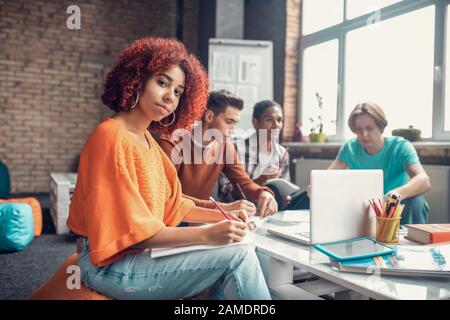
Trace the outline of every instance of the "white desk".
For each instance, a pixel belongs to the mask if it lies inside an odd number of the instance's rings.
[[[313,246],[309,246],[275,236],[267,233],[265,228],[270,225],[270,220],[254,231],[258,256],[271,293],[280,299],[311,299],[315,296],[308,293],[293,284],[293,266],[309,272],[336,285],[337,289],[348,289],[365,297],[376,299],[404,299],[411,300],[438,299],[450,299],[450,279],[440,278],[427,278],[419,277],[411,278],[405,277],[383,276],[371,274],[344,273],[331,269],[328,257],[316,250]]]

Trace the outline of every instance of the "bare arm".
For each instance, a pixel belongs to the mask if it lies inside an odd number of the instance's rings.
[[[247,217],[244,210],[237,211],[235,214],[239,216],[243,221],[225,220],[224,216],[219,211],[211,209],[196,207],[194,206],[186,216],[186,220],[198,222],[216,222],[209,225],[194,227],[165,227],[155,235],[135,245],[134,248],[148,248],[171,247],[199,244],[203,244],[218,245],[241,241],[246,232],[247,224]]]
[[[187,222],[202,223],[214,223],[225,219],[224,215],[218,210],[214,209],[206,208],[202,207],[194,206],[186,215],[183,221]],[[246,223],[248,222],[248,215],[246,210],[240,209],[238,210],[226,211]]]
[[[239,200],[229,203],[221,203],[222,207],[228,212],[228,211],[232,211],[245,210],[248,214],[253,215],[256,213],[256,209],[255,205],[251,202],[246,200]],[[214,204],[211,201],[207,200],[200,199],[190,196],[183,194],[183,197],[187,198],[193,201],[197,207],[199,207],[213,209],[215,208]],[[189,221],[192,222],[196,222],[194,221]]]
[[[420,163],[416,163],[418,164],[413,164],[407,167],[406,169],[410,178],[410,180],[404,185],[388,192],[389,193],[394,193],[400,195],[402,199],[406,199],[423,193],[431,189],[431,182],[428,176],[423,167]]]
[[[211,225],[195,227],[165,227],[155,235],[135,245],[134,248],[149,248],[172,247],[200,244],[218,245],[222,245],[241,241],[246,233],[246,224],[242,222],[228,220],[224,220]]]
[[[329,167],[328,170],[340,170],[347,169],[348,167],[346,163],[336,159],[336,160],[333,161]]]

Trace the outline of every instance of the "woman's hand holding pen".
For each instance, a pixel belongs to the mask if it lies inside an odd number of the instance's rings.
[[[211,195],[209,198],[210,200],[221,213],[225,218],[228,221],[232,221],[242,223],[244,223],[246,228],[249,221],[247,211],[242,209],[243,210],[237,210],[233,212],[227,212],[220,203],[218,203]],[[242,239],[238,240],[236,241],[241,241]]]
[[[231,215],[232,217],[236,218],[241,221],[245,223],[248,223],[248,214],[246,210],[242,209],[240,210],[227,211],[227,213]]]
[[[223,220],[218,222],[211,225],[206,226],[204,230],[204,243],[211,245],[221,245],[230,244],[234,242],[241,242],[246,233],[247,225],[244,221]]]

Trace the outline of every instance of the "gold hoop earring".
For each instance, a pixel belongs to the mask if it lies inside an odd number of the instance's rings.
[[[131,109],[135,108],[138,103],[139,99],[139,92],[137,92],[137,97],[135,103],[129,108]]]
[[[162,127],[167,127],[173,124],[175,120],[176,116],[175,117],[175,113],[172,113],[173,117],[171,122],[167,124],[165,124],[160,121],[158,121],[160,125],[164,126]]]

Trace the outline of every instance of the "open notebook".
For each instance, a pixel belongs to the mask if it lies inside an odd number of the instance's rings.
[[[184,253],[202,250],[208,250],[220,248],[227,246],[242,245],[252,245],[254,248],[255,244],[254,236],[251,232],[247,232],[246,236],[245,236],[241,242],[235,242],[231,244],[225,245],[195,245],[175,247],[163,248],[156,248],[151,250],[151,258],[157,258]]]

